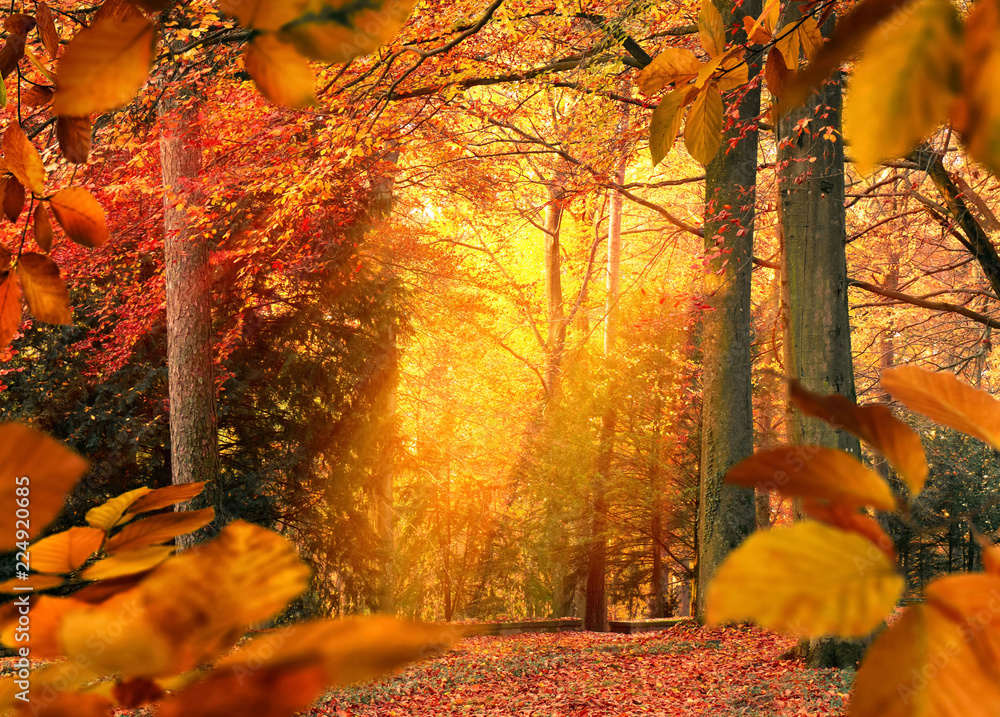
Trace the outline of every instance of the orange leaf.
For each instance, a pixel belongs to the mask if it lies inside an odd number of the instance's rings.
[[[36,244],[45,252],[51,251],[53,236],[53,228],[44,204],[40,202],[35,208],[34,213],[33,231]]]
[[[87,190],[78,187],[61,190],[51,198],[50,205],[59,223],[71,240],[85,247],[96,248],[105,244],[110,237],[103,209],[97,201]]]
[[[247,71],[255,81],[262,94],[274,104],[295,108],[305,107],[315,104],[315,76],[307,60],[303,57],[290,45],[280,41],[271,35],[264,35],[256,38],[248,45],[245,56],[245,64]]]
[[[212,522],[214,518],[214,508],[207,508],[200,510],[175,512],[158,515],[127,525],[118,533],[108,540],[106,550],[109,554],[140,549],[164,542],[199,529]]]
[[[80,567],[95,553],[100,549],[105,537],[104,531],[89,527],[73,527],[66,531],[44,538],[31,546],[29,552],[31,569],[44,573],[68,573]]]
[[[54,96],[54,89],[52,88],[33,85],[21,93],[20,100],[22,107],[30,108],[48,105],[52,100]]]
[[[4,213],[11,222],[16,223],[20,215],[23,211],[26,198],[26,194],[24,186],[14,177],[7,177],[2,180],[3,207]]]
[[[893,416],[888,407],[881,405],[859,406],[839,395],[825,396],[808,391],[797,380],[790,384],[790,396],[793,403],[805,414],[824,420],[835,428],[846,430],[866,442],[885,456],[899,473],[908,486],[912,496],[919,494],[924,486],[928,472],[924,449],[918,434],[901,421]]]
[[[802,507],[809,516],[826,524],[864,537],[879,548],[891,560],[896,561],[896,555],[893,542],[878,522],[869,516],[854,509],[841,506],[824,506],[807,500]]]
[[[744,16],[743,21],[744,27],[744,31],[751,43],[762,45],[767,45],[773,39],[770,31],[762,27],[763,16],[755,22],[751,16]]]
[[[205,679],[163,701],[156,709],[157,717],[216,717],[220,715],[253,715],[257,717],[283,717],[301,712],[311,705],[323,691],[325,686],[323,666],[317,663],[269,665],[248,672],[247,668],[215,670]]]
[[[816,446],[784,446],[770,450],[759,452],[735,466],[726,476],[726,482],[747,487],[761,487],[767,490],[776,490],[786,496],[825,501],[846,507],[871,506],[884,511],[895,510],[895,499],[888,485],[882,478],[845,452]]]
[[[104,18],[78,33],[68,46],[58,65],[58,85],[53,102],[53,110],[55,114],[79,117],[121,108],[129,102],[146,81],[153,56],[156,34],[154,27],[141,14],[126,19]]]
[[[982,550],[981,554],[984,572],[993,575],[1000,576],[1000,546],[995,545],[991,540],[981,534],[977,533],[976,538]]]
[[[1000,450],[1000,403],[986,392],[972,387],[960,381],[952,374],[925,371],[914,366],[909,365],[886,370],[882,373],[881,384],[891,395],[912,410],[922,414],[939,423],[985,441]]]
[[[16,274],[5,271],[6,276],[0,283],[0,348],[6,348],[14,336],[20,329],[22,313],[21,293]]]
[[[11,121],[0,144],[8,170],[18,179],[22,185],[36,194],[42,195],[45,190],[46,174],[42,160],[37,150],[25,134],[18,122]]]
[[[18,578],[13,579],[0,583],[0,593],[7,594],[15,594],[22,591],[25,588],[30,588],[35,591],[44,591],[62,585],[65,581],[61,577],[45,575],[30,575],[27,580],[22,580]]]
[[[127,677],[151,677],[176,674],[211,661],[233,646],[248,625],[271,617],[307,588],[309,573],[290,542],[275,533],[238,520],[225,528],[215,540],[192,548],[158,566],[131,589],[116,594],[98,604],[66,614],[59,631],[66,652],[80,660],[89,660],[93,669],[109,673],[121,672]],[[112,629],[121,623],[123,613],[131,618],[128,630]],[[95,644],[93,635],[104,635],[108,638]]]
[[[14,423],[0,424],[0,474],[11,477],[0,483],[0,550],[15,547],[16,492],[15,478],[27,477],[30,490],[30,523],[29,536],[34,537],[51,521],[62,508],[64,497],[86,471],[88,462],[55,440],[29,427]]]
[[[67,161],[76,164],[87,164],[92,142],[92,126],[89,116],[77,117],[61,116],[57,118],[56,130],[59,147]]]
[[[916,605],[911,607],[875,641],[869,650],[855,678],[849,713],[851,717],[981,717],[1000,714],[1000,688],[997,684],[994,669],[987,668],[978,658],[968,637],[974,633],[930,605]]]
[[[35,18],[38,24],[39,31],[43,45],[52,60],[57,59],[59,44],[59,37],[51,11],[48,6],[44,1],[40,0],[36,3],[36,9]]]
[[[359,3],[354,6],[336,7],[328,2],[322,3],[322,11],[310,13],[303,21],[290,23],[282,28],[277,35],[282,41],[293,44],[301,54],[312,59],[333,63],[347,62],[358,56],[371,53],[392,39],[404,25],[414,5],[416,0],[398,0],[376,7]]]
[[[62,325],[72,324],[68,291],[61,277],[58,266],[49,258],[41,254],[29,253],[21,256],[17,266],[17,274],[28,306],[35,318],[46,323]]]
[[[136,550],[123,551],[97,562],[89,567],[82,573],[82,577],[87,580],[104,580],[147,572],[161,564],[171,556],[175,550],[174,546],[152,546]]]
[[[835,68],[857,51],[868,36],[882,26],[882,21],[895,14],[904,12],[910,4],[910,0],[867,0],[855,6],[852,12],[838,22],[834,34],[816,55],[807,69],[794,78],[777,112],[782,114],[805,99],[809,93],[828,77]]]
[[[285,25],[305,14],[308,4],[307,0],[219,0],[218,7],[225,13],[237,19],[242,26],[267,31],[276,31]]]
[[[207,482],[203,481],[192,483],[173,485],[151,491],[137,499],[128,509],[128,518],[140,513],[156,510],[183,502],[191,500],[202,493]]]

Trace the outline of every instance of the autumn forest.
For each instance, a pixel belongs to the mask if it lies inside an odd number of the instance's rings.
[[[556,714],[955,716],[1000,714],[1000,402],[992,332],[1000,327],[1000,0],[902,0],[283,0],[14,0],[4,8],[0,62],[0,550],[0,712],[19,715],[221,715]]]

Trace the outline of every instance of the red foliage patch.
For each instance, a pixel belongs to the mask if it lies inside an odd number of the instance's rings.
[[[795,641],[755,627],[700,628],[696,626],[679,626],[666,631],[625,636],[589,633],[536,634],[468,639],[444,657],[415,666],[389,680],[331,693],[311,714],[342,717],[457,714],[472,715],[618,716],[623,715],[742,715],[844,715],[852,672],[831,670],[806,670],[801,662],[778,659]]]

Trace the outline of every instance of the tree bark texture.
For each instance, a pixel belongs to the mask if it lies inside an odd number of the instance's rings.
[[[204,200],[199,177],[202,167],[202,145],[196,110],[189,99],[168,89],[159,104],[161,164],[164,195],[164,229],[167,326],[172,483],[179,484],[216,479],[219,473],[219,462],[212,339],[212,276],[208,238],[197,227],[196,215]],[[181,547],[192,541],[178,540]]]
[[[702,384],[702,440],[698,532],[698,579],[696,593],[696,617],[703,620],[708,586],[724,557],[755,529],[754,490],[724,484],[724,476],[732,466],[753,453],[750,332],[751,328],[751,284],[758,135],[757,129],[747,130],[732,148],[728,141],[740,136],[743,122],[759,115],[760,88],[746,91],[739,106],[739,125],[726,131],[719,152],[706,169],[706,200],[705,243],[708,254],[720,251],[706,276],[706,302],[712,309],[705,313],[702,340],[703,369]],[[737,9],[728,1],[714,0],[727,27],[742,26],[742,16],[759,16],[762,2],[754,0]],[[751,78],[760,72],[759,64],[750,66]]]
[[[840,132],[842,100],[842,84],[839,72],[812,97],[783,118],[779,125],[779,192],[782,245],[786,372],[809,389],[821,393],[839,393],[852,401],[856,399],[850,331],[846,255],[846,231],[844,149]],[[860,442],[856,437],[792,410],[787,421],[789,441],[842,449],[860,457]],[[822,639],[801,642],[800,648],[810,668],[854,667],[863,655],[865,640]]]

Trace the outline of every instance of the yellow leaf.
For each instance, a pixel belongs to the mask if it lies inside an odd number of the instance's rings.
[[[358,56],[371,53],[394,38],[405,23],[416,0],[392,0],[378,3],[373,8],[369,3],[357,4],[356,9],[345,9],[342,2],[334,0],[313,0],[307,15],[283,27],[278,36],[281,40],[294,45],[300,53],[312,59],[333,63],[347,62]]]
[[[816,20],[812,16],[807,16],[801,20],[797,32],[799,44],[806,57],[807,61],[812,62],[818,54],[824,43],[824,38]]]
[[[704,165],[709,164],[717,154],[722,141],[723,103],[717,86],[714,82],[708,84],[698,95],[688,113],[684,135],[685,145],[692,157]]]
[[[43,194],[45,190],[46,174],[41,158],[37,150],[16,121],[11,121],[0,144],[8,170],[16,177],[21,184],[36,194]]]
[[[747,84],[749,80],[749,65],[740,55],[731,55],[724,60],[721,64],[721,72],[716,80],[717,86],[721,92],[727,92]]]
[[[173,512],[154,516],[127,525],[118,533],[109,539],[105,549],[109,554],[140,549],[163,542],[199,529],[212,522],[214,518],[214,508],[206,508],[201,510]]]
[[[159,717],[210,717],[221,714],[251,714],[262,717],[280,717],[307,707],[324,688],[345,685],[389,674],[408,663],[437,655],[463,635],[456,626],[413,623],[388,617],[372,617],[308,623],[269,633],[253,640],[218,662],[206,679],[180,692],[163,703],[158,710]],[[286,684],[290,689],[277,689]]]
[[[315,76],[307,60],[303,57],[291,46],[269,35],[264,35],[254,39],[246,49],[245,62],[247,71],[255,81],[262,94],[274,104],[296,108],[309,106],[315,103],[316,99],[314,90]]]
[[[146,572],[158,566],[170,557],[175,550],[174,546],[153,546],[136,550],[123,551],[97,562],[86,569],[81,575],[85,580],[103,580]]]
[[[799,66],[800,50],[800,37],[797,31],[795,23],[788,23],[780,29],[776,35],[776,41],[774,46],[781,54],[786,68],[793,72],[797,71]]]
[[[30,546],[30,568],[39,572],[60,574],[72,572],[81,566],[95,553],[100,549],[105,537],[105,531],[90,527],[73,527],[68,530],[45,538]]]
[[[675,83],[682,84],[688,81],[698,74],[701,64],[690,50],[682,48],[667,48],[656,56],[651,63],[640,72],[637,78],[639,89],[643,94],[650,95],[660,91],[669,84]]]
[[[54,576],[44,575],[30,575],[27,580],[23,580],[16,578],[0,583],[0,593],[7,594],[15,594],[22,591],[25,587],[29,587],[36,591],[42,591],[63,585],[64,581],[63,578]]]
[[[882,372],[881,384],[891,395],[912,410],[923,415],[940,424],[950,427],[986,442],[1000,450],[1000,402],[984,391],[976,389],[960,381],[952,374],[925,371],[909,364]]]
[[[863,537],[807,520],[792,526],[754,534],[732,553],[718,570],[709,590],[706,616],[709,623],[750,619],[767,628],[789,634],[811,637],[833,634],[848,637],[867,635],[891,613],[906,584],[885,554]]]
[[[83,188],[76,187],[59,191],[50,200],[50,205],[59,223],[71,240],[85,247],[96,248],[105,244],[110,236],[106,222],[104,210],[93,196]]]
[[[28,306],[35,318],[46,323],[61,325],[68,325],[72,323],[68,291],[61,277],[58,266],[46,256],[34,253],[21,255],[17,265],[17,275]]]
[[[309,0],[220,0],[218,4],[220,9],[225,13],[237,19],[243,26],[266,31],[275,31],[303,15],[310,4]]]
[[[988,619],[984,624],[974,615],[942,610],[933,603],[912,606],[880,636],[870,648],[855,679],[849,714],[853,717],[984,717],[1000,714],[1000,686],[996,680],[995,648],[997,611],[1000,607],[1000,598],[996,598],[992,605],[983,610]],[[997,585],[1000,578],[991,578]],[[986,576],[961,576],[973,578]]]
[[[660,104],[653,112],[650,128],[650,148],[654,166],[660,163],[666,156],[674,145],[680,126],[686,101],[690,93],[685,89],[671,91],[666,94]]]
[[[725,27],[720,13],[711,0],[703,0],[697,22],[700,41],[704,50],[713,58],[723,54],[726,43],[726,36]]]
[[[896,502],[891,490],[885,480],[849,454],[838,450],[816,446],[799,445],[781,447],[757,453],[733,467],[726,476],[726,481],[732,484],[778,491],[786,496],[815,500],[823,500],[847,507],[871,506],[884,511],[895,510]]]
[[[148,512],[191,500],[202,493],[207,482],[203,481],[183,484],[173,485],[154,490],[142,496],[128,508],[128,519],[139,513]]]
[[[15,547],[15,523],[17,519],[16,488],[28,486],[30,502],[30,519],[29,536],[33,538],[53,519],[62,507],[64,496],[87,470],[88,464],[84,459],[46,435],[19,423],[0,424],[0,474],[11,477],[0,483],[0,550]]]
[[[826,524],[861,536],[867,539],[881,550],[892,561],[896,560],[894,543],[877,521],[853,507],[822,505],[812,501],[803,501],[803,508],[807,515]]]
[[[86,520],[92,527],[107,531],[111,530],[130,506],[137,500],[151,491],[149,488],[143,487],[125,493],[109,500],[103,504],[88,511],[86,515]]]
[[[899,24],[888,24],[884,31],[871,36],[853,73],[845,101],[844,120],[845,135],[851,144],[851,154],[861,174],[867,173],[883,158],[901,156],[946,119],[960,91],[962,47],[962,29],[955,9],[950,0],[919,0]]]
[[[309,571],[299,560],[293,545],[280,535],[238,520],[225,528],[215,540],[201,544],[158,566],[133,588],[113,595],[101,603],[69,611],[61,621],[60,640],[66,655],[89,662],[93,669],[134,678],[176,674],[213,660],[236,643],[248,626],[272,616],[307,587]],[[120,630],[124,615],[129,619],[128,630]],[[95,635],[106,637],[95,642]]]
[[[961,132],[971,154],[990,169],[994,174],[1000,174],[1000,95],[996,88],[996,79],[1000,74],[1000,45],[996,40],[1000,31],[1000,8],[995,1],[974,3],[966,24],[966,35],[962,73],[963,96],[955,109],[953,120],[957,129]]]
[[[117,109],[127,104],[146,81],[153,56],[156,35],[154,27],[140,15],[119,20],[111,17],[97,21],[89,28],[80,31],[71,42],[57,66],[58,86],[53,102],[53,113],[78,117]]]
[[[0,348],[6,348],[14,336],[20,329],[22,314],[21,292],[15,273],[5,272],[5,277],[0,284]]]
[[[858,406],[840,395],[824,396],[810,392],[797,381],[793,381],[790,387],[790,399],[803,413],[823,420],[835,427],[849,432],[859,437],[885,456],[899,473],[908,486],[912,497],[918,495],[923,488],[928,472],[925,454],[919,435],[903,422],[893,416],[888,407],[881,405]]]

